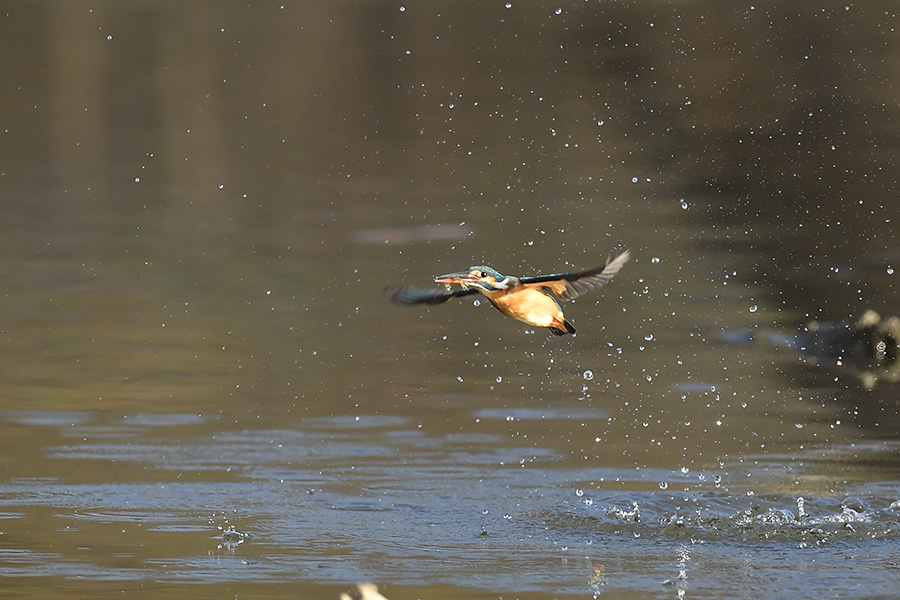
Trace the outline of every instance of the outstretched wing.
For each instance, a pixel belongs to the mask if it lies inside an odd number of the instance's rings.
[[[525,286],[538,288],[551,294],[558,299],[565,301],[571,300],[591,290],[602,287],[613,278],[630,258],[629,252],[625,251],[610,261],[605,266],[581,272],[554,274],[542,276],[520,278],[520,283]]]
[[[385,288],[384,292],[388,298],[397,303],[406,305],[423,304],[427,304],[436,305],[447,301],[453,298],[470,295],[478,293],[478,290],[472,288],[447,291],[440,289],[427,289],[398,285]]]

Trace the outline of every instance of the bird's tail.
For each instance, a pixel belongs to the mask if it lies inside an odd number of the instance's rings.
[[[565,329],[554,327],[549,327],[550,331],[555,335],[560,336],[568,334],[575,334],[575,328],[567,320],[563,320],[563,325]]]

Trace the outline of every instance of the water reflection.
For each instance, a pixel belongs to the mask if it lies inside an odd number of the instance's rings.
[[[833,593],[851,580],[874,595],[892,595],[897,579],[882,567],[896,554],[896,385],[810,364],[796,347],[735,339],[735,331],[789,340],[810,321],[841,324],[866,312],[897,315],[896,107],[893,3],[759,5],[733,8],[710,2],[528,6],[513,2],[473,7],[447,2],[402,7],[385,3],[222,6],[205,2],[90,5],[76,1],[57,6],[12,5],[2,23],[6,80],[0,186],[5,201],[0,230],[0,346],[4,358],[2,440],[8,460],[0,472],[0,572],[10,593],[60,596],[180,591],[264,595],[335,596],[351,582],[370,580],[393,586],[386,596],[521,597],[598,592],[639,598],[679,592],[731,598],[752,589],[767,598]],[[572,316],[579,334],[560,340],[487,314],[469,302],[412,313],[383,301],[382,287],[484,262],[515,274],[590,268],[616,247],[631,248],[634,259],[602,296],[580,298]],[[588,585],[598,563],[604,564],[601,587]]]

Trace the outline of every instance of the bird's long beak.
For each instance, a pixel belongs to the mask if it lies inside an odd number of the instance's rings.
[[[436,283],[444,283],[446,284],[455,283],[463,285],[476,280],[466,271],[456,272],[438,276],[434,279]]]

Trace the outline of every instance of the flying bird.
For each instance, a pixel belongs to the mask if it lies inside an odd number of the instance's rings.
[[[426,289],[400,285],[388,287],[384,292],[394,302],[405,305],[428,304],[434,305],[443,303],[451,299],[481,293],[498,310],[508,316],[530,325],[549,328],[554,335],[563,335],[575,333],[575,329],[563,314],[559,302],[572,300],[589,291],[603,286],[611,280],[629,259],[629,251],[624,251],[603,266],[580,272],[525,277],[505,276],[489,266],[477,265],[463,271],[438,276],[434,278],[435,283],[444,283],[444,289]],[[459,284],[461,289],[451,289],[451,284]]]

